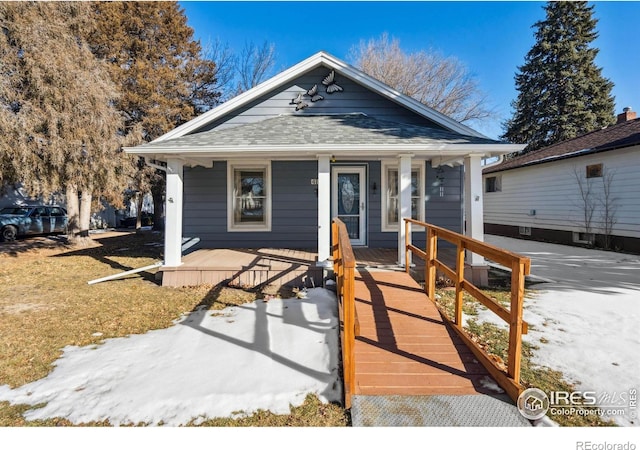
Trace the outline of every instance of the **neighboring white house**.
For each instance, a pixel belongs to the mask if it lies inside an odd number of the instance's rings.
[[[615,125],[511,159],[483,170],[485,233],[568,244],[588,245],[640,253],[640,120],[630,108],[625,108]]]

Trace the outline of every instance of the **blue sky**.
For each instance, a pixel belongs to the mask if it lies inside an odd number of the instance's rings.
[[[347,61],[350,49],[361,41],[379,37],[384,32],[399,39],[401,47],[408,52],[430,49],[459,59],[475,77],[497,114],[497,118],[481,125],[471,125],[494,139],[502,132],[501,123],[511,116],[510,102],[518,96],[514,84],[514,75],[534,41],[534,23],[544,18],[543,2],[506,1],[398,2],[343,1],[329,2],[294,1],[284,2],[221,2],[190,1],[180,2],[197,37],[203,43],[218,39],[229,44],[231,49],[239,52],[247,41],[259,44],[266,40],[276,45],[278,71],[286,69],[322,49]],[[620,113],[625,105],[640,111],[640,50],[638,46],[638,27],[640,23],[640,2],[594,1],[599,36],[593,45],[601,50],[595,62],[603,69],[603,74],[615,84],[616,113]]]

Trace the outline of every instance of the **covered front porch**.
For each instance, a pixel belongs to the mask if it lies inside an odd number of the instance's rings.
[[[474,155],[457,154],[449,159],[427,155],[401,154],[393,158],[387,157],[381,161],[335,161],[334,156],[321,154],[315,157],[316,161],[295,162],[272,160],[273,186],[267,187],[273,192],[270,230],[251,233],[225,229],[213,239],[206,235],[212,228],[203,221],[224,221],[232,212],[214,208],[223,202],[214,199],[203,205],[204,210],[193,208],[193,199],[214,198],[210,191],[194,192],[194,188],[185,188],[185,174],[191,163],[182,159],[169,158],[167,162],[167,180],[165,246],[165,258],[162,270],[164,285],[213,284],[230,279],[236,285],[259,286],[273,279],[275,284],[288,283],[310,272],[315,279],[321,279],[322,269],[331,266],[331,246],[330,223],[332,216],[347,220],[336,207],[338,176],[348,170],[361,172],[359,198],[354,208],[362,212],[359,218],[367,222],[364,231],[371,239],[358,244],[352,241],[360,260],[368,267],[405,267],[405,226],[388,227],[383,220],[390,209],[381,197],[391,198],[388,179],[394,179],[393,189],[397,193],[393,199],[396,219],[416,216],[430,220],[442,212],[442,206],[448,208],[447,224],[434,223],[483,241],[483,222],[481,169],[483,154]],[[226,175],[230,164],[223,161],[211,169],[188,169],[188,180],[207,180]],[[181,245],[185,234],[202,239],[197,252],[183,255]],[[448,185],[445,191],[437,178],[438,168],[446,166],[456,175],[453,186]],[[281,218],[285,199],[304,208],[298,213]],[[480,271],[487,269],[481,257],[470,255],[467,264]],[[416,172],[424,177],[419,183],[422,196],[415,201]],[[183,214],[188,214],[188,223],[198,220],[202,225],[186,229],[183,223]],[[303,168],[292,182],[286,168],[290,167]],[[413,235],[424,240],[422,233],[416,229]],[[287,272],[286,276],[277,275],[276,272]],[[306,178],[311,185],[303,186]],[[299,246],[302,235],[305,243]],[[191,192],[183,199],[184,192]]]

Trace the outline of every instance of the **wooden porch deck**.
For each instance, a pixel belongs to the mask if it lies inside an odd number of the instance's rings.
[[[182,260],[183,264],[177,267],[161,267],[162,286],[192,286],[204,284],[215,285],[223,282],[233,286],[256,288],[269,285],[280,286],[289,284],[299,286],[316,284],[321,285],[323,277],[323,269],[316,266],[317,253],[301,250],[263,248],[265,249],[199,249],[184,256]]]
[[[185,255],[182,260],[183,264],[177,267],[164,267],[160,269],[163,286],[191,286],[204,284],[215,285],[225,281],[228,285],[254,288],[271,284],[276,286],[289,285],[311,287],[309,276],[313,279],[315,284],[320,286],[323,276],[322,268],[316,266],[317,255],[314,251],[276,248],[263,248],[261,249],[199,249]],[[354,249],[359,268],[383,268],[391,270],[403,270],[397,266],[397,249],[375,249],[362,247]],[[424,273],[424,262],[418,259],[414,269],[417,274]]]
[[[355,395],[447,395],[496,394],[495,387],[491,391],[491,386],[497,386],[482,364],[477,361],[471,351],[443,321],[439,311],[412,277],[403,272],[359,268],[356,274],[355,287],[355,305],[361,333],[355,338]]]

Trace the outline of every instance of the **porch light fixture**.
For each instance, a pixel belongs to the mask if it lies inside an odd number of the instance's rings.
[[[439,187],[439,195],[440,197],[444,197],[444,178],[445,180],[444,173],[442,167],[437,167],[436,170],[436,176],[437,184]]]
[[[331,162],[334,163],[336,162],[336,159],[334,155],[331,155]]]
[[[435,170],[436,174],[436,176],[435,176],[438,181],[439,185],[443,184],[445,178],[443,169],[441,167],[437,167]]]
[[[377,183],[374,181],[372,184],[371,190],[372,188],[372,194],[376,194],[377,190]]]

